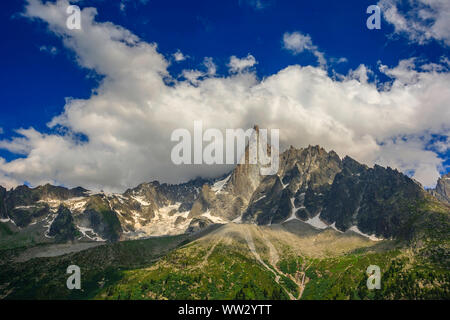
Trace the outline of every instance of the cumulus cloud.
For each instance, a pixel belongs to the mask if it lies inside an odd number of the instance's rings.
[[[399,137],[387,140],[383,146],[382,150],[374,160],[377,163],[395,168],[406,173],[413,173],[413,178],[420,182],[426,186],[434,185],[439,176],[439,175],[435,168],[441,168],[441,164],[442,160],[434,152],[426,150],[426,142],[420,137],[412,135],[412,136]]]
[[[9,190],[9,189],[13,188],[22,183],[22,181],[16,180],[13,178],[12,178],[0,171],[0,186],[1,186]],[[4,164],[5,162],[5,158],[4,160],[1,156],[0,159],[0,166]]]
[[[304,35],[298,32],[288,33],[287,31],[283,36],[283,38],[284,48],[289,50],[296,54],[303,52],[305,50],[311,50],[311,47],[313,47],[311,37],[308,35]]]
[[[444,140],[439,140],[432,144],[432,147],[436,150],[441,153],[447,153],[450,149],[450,134],[447,134]]]
[[[249,68],[253,66],[257,63],[255,58],[250,54],[248,54],[247,57],[240,59],[235,56],[230,56],[230,60],[228,65],[230,72],[235,73],[240,72]]]
[[[217,68],[216,64],[213,62],[213,58],[211,57],[205,57],[204,60],[203,64],[207,69],[207,75],[212,76],[216,74]]]
[[[362,65],[359,65],[357,69],[353,70],[349,70],[348,75],[348,79],[354,79],[363,84],[367,83],[369,78],[369,75],[374,73],[373,72],[373,71],[367,68],[365,65],[361,64]],[[384,71],[387,72],[387,70]]]
[[[180,62],[185,60],[187,59],[187,55],[186,57],[180,50],[176,50],[178,51],[173,54],[173,57],[176,62]]]
[[[319,51],[317,46],[313,45],[311,37],[309,35],[305,35],[297,31],[291,33],[287,32],[283,34],[283,45],[285,49],[291,52],[296,55],[305,51],[308,51],[315,55],[317,59],[319,64],[322,66],[326,64],[326,61],[323,53]]]
[[[191,83],[191,84],[196,85],[202,80],[204,80],[209,77],[213,77],[216,74],[217,68],[216,64],[213,62],[213,58],[209,57],[205,57],[203,61],[202,65],[205,70],[206,71],[194,70],[183,70],[182,72],[182,76]]]
[[[448,46],[450,45],[450,2],[446,0],[411,0],[407,1],[401,0],[381,0],[378,4],[386,21],[394,26],[394,32],[405,36],[411,41],[421,44],[424,44],[433,39],[441,42]]]
[[[67,98],[64,111],[48,123],[55,133],[43,133],[31,128],[17,130],[17,137],[0,141],[0,147],[23,156],[10,162],[0,158],[0,184],[10,186],[26,181],[33,185],[47,182],[72,186],[82,185],[88,188],[118,191],[153,179],[173,183],[201,176],[217,176],[224,173],[230,167],[199,165],[174,166],[169,158],[174,143],[170,141],[171,132],[179,127],[192,131],[194,121],[202,119],[204,128],[250,128],[256,123],[262,128],[280,128],[281,149],[291,145],[298,147],[318,144],[343,156],[347,154],[367,164],[389,165],[410,173],[427,187],[435,183],[443,162],[435,152],[426,149],[433,135],[450,136],[450,110],[450,75],[448,68],[423,70],[415,59],[402,61],[395,68],[380,64],[380,70],[392,79],[382,86],[369,80],[370,71],[364,66],[340,78],[330,77],[324,69],[318,67],[291,65],[262,80],[253,72],[234,72],[227,76],[217,76],[213,60],[206,58],[200,70],[190,70],[183,72],[192,76],[189,80],[180,80],[167,72],[169,62],[158,52],[156,44],[144,42],[129,31],[112,23],[95,21],[96,10],[88,7],[82,10],[82,30],[68,30],[65,26],[67,0],[44,4],[37,0],[29,0],[25,16],[46,21],[50,30],[62,39],[64,46],[74,52],[79,65],[105,77],[88,99]],[[78,139],[81,133],[87,139]]]

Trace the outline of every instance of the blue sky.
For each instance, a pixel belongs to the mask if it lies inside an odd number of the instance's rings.
[[[382,17],[380,30],[370,30],[366,28],[367,7],[377,1],[283,1],[279,0],[183,1],[134,0],[108,1],[73,1],[81,8],[95,7],[98,13],[94,23],[108,22],[128,30],[145,43],[157,43],[157,51],[169,63],[167,70],[173,81],[186,81],[182,70],[196,70],[206,72],[205,57],[211,57],[215,68],[214,78],[231,78],[229,64],[231,55],[242,59],[250,55],[257,61],[246,72],[251,73],[257,81],[263,81],[289,66],[310,66],[323,69],[329,78],[339,81],[339,75],[348,76],[361,65],[365,65],[369,83],[379,87],[386,83],[392,83],[393,78],[380,71],[380,65],[393,70],[403,60],[414,58],[417,67],[434,63],[446,67],[438,72],[447,80],[448,68],[443,61],[449,56],[448,38],[439,30],[426,39],[419,38],[423,30],[401,31],[393,18]],[[91,99],[91,91],[101,86],[106,76],[82,63],[76,45],[69,47],[62,40],[72,36],[53,30],[44,19],[26,11],[27,1],[3,1],[0,10],[3,48],[0,52],[1,117],[0,156],[5,164],[0,163],[0,184],[2,175],[9,184],[28,182],[34,185],[47,179],[34,172],[25,172],[15,160],[25,159],[30,162],[36,145],[27,142],[19,148],[10,144],[22,136],[15,131],[20,128],[34,128],[38,133],[64,137],[68,130],[63,124],[49,128],[48,122],[65,112],[66,98]],[[449,171],[448,133],[450,120],[447,113],[441,113],[443,118],[438,124],[435,120],[415,131],[410,128],[397,132],[387,129],[390,134],[372,138],[381,145],[399,138],[416,141],[419,149],[435,153],[435,161],[427,160],[441,173]],[[101,177],[94,181],[64,177],[49,168],[47,172],[49,181],[66,185],[84,183],[92,187],[108,184],[113,189],[133,184],[139,180],[149,180],[158,176],[147,171],[137,174],[131,181],[118,176],[113,178],[122,182],[113,182]],[[387,153],[365,157],[362,151],[354,155],[362,161],[368,159],[385,164],[397,163],[400,170],[410,173],[420,166],[421,157],[409,164],[397,157],[394,162]],[[309,37],[311,41],[309,48],[299,52],[287,49],[282,36],[295,34]],[[75,130],[69,125],[71,131],[76,134],[81,144],[95,138],[90,131]],[[406,19],[414,19],[414,7],[402,13]],[[173,55],[178,50],[187,58],[182,61],[175,61]],[[326,66],[321,66],[314,51],[324,55]],[[393,1],[399,12],[405,7],[403,1]],[[352,154],[352,145],[348,144],[349,151],[342,147],[341,152]],[[432,27],[433,18],[424,22],[424,27]],[[441,141],[440,147],[436,147],[436,141]],[[306,141],[315,142],[312,136]]]

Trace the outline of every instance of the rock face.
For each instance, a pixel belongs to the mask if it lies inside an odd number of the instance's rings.
[[[258,187],[248,207],[243,216],[243,221],[253,222],[260,224],[269,224],[282,222],[291,216],[306,219],[310,218],[318,214],[321,208],[319,204],[323,196],[323,192],[328,189],[337,173],[341,171],[342,165],[341,160],[333,150],[329,154],[323,149],[318,146],[309,146],[308,148],[302,149],[296,149],[292,147],[280,155],[280,169],[278,175],[266,177]]]
[[[400,235],[403,231],[403,227],[411,216],[410,206],[423,199],[425,193],[414,181],[397,171],[375,165],[374,168],[369,168],[346,156],[342,161],[333,151],[328,153],[323,149],[317,146],[299,150],[291,148],[281,155],[281,165],[279,175],[265,178],[255,191],[253,196],[243,216],[243,221],[261,224],[281,223],[287,220],[298,219],[305,221],[316,221],[316,227],[333,227],[341,231],[345,231],[353,227],[365,234],[388,238]]]
[[[192,219],[192,220],[186,230],[186,233],[194,233],[199,231],[213,224],[213,222],[207,218],[203,217],[199,217]]]
[[[353,160],[346,157],[343,162],[344,169],[337,174],[331,187],[324,197],[322,212],[320,217],[326,222],[333,223],[340,230],[346,230],[355,225],[362,232],[388,238],[398,235],[411,216],[410,206],[424,198],[424,192],[413,180],[395,170],[383,168],[377,165],[371,168],[359,165]]]
[[[72,189],[48,185],[31,188],[23,185],[9,191],[0,186],[0,218],[3,223],[9,223],[24,233],[32,226],[37,226],[41,228],[42,234],[57,241],[73,240],[67,233],[60,235],[62,218],[67,219],[67,209],[70,214],[77,234],[75,240],[109,241],[114,242],[122,239],[137,238],[145,236],[184,233],[191,220],[187,217],[203,186],[208,184],[210,180],[196,179],[189,182],[177,185],[160,184],[156,181],[142,184],[121,194],[92,193],[80,187]],[[65,210],[61,211],[60,205],[64,206]]]
[[[32,188],[21,186],[9,191],[0,186],[0,219],[5,223],[11,223],[25,233],[31,225],[41,226],[43,233],[59,241],[77,240],[112,241],[197,231],[213,223],[224,223],[233,222],[263,225],[278,224],[295,219],[311,225],[317,229],[333,228],[344,232],[350,230],[367,235],[386,238],[404,237],[414,214],[414,208],[427,196],[422,187],[406,176],[394,169],[377,166],[370,168],[348,157],[341,158],[333,151],[328,152],[316,145],[300,149],[290,148],[280,154],[278,174],[267,176],[260,175],[260,165],[244,162],[222,177],[214,180],[197,179],[178,185],[161,184],[156,181],[142,184],[121,194],[92,193],[82,188],[70,189],[48,185]],[[448,201],[450,176],[448,175],[441,178],[432,193],[443,201]],[[245,155],[248,160],[248,148]]]
[[[5,200],[7,191],[6,190],[6,189],[0,186],[0,219],[7,219],[7,213]]]
[[[446,203],[450,204],[450,173],[446,173],[448,174],[444,175],[440,178],[439,178],[435,189],[431,190],[430,189],[431,194],[435,196],[437,199]]]
[[[66,242],[70,240],[73,241],[78,233],[77,229],[75,228],[72,215],[69,209],[62,205],[60,205],[55,219],[51,225],[49,231],[48,236],[55,237],[57,242]]]
[[[50,201],[59,202],[73,198],[87,195],[86,190],[81,188],[69,189],[62,187],[58,187],[47,184],[33,189],[26,186],[19,186],[11,191],[7,191],[3,188],[0,189],[0,218],[5,219],[10,218],[18,227],[23,228],[30,224],[47,216],[50,214]]]
[[[193,218],[208,212],[229,221],[252,223],[263,225],[277,224],[294,219],[302,220],[318,228],[332,227],[343,232],[351,229],[364,234],[383,238],[400,237],[405,234],[405,226],[409,223],[413,213],[411,208],[419,204],[425,197],[424,190],[411,179],[396,170],[376,165],[370,168],[348,157],[341,160],[334,151],[327,152],[318,146],[310,146],[304,149],[296,149],[292,147],[280,155],[280,168],[277,175],[269,176],[258,176],[259,165],[240,164],[236,166],[235,170],[212,185],[205,185],[190,214]]]

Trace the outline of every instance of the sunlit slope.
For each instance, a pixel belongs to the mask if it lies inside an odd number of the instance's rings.
[[[124,271],[123,278],[113,285],[103,289],[96,297],[100,299],[349,299],[372,298],[397,298],[403,294],[405,298],[420,298],[448,296],[448,274],[445,270],[434,267],[427,269],[428,274],[420,274],[421,263],[413,253],[405,249],[397,248],[393,241],[374,242],[352,232],[340,233],[331,229],[319,231],[310,226],[299,221],[292,221],[286,224],[266,227],[247,224],[229,224],[222,227],[200,239],[172,252],[150,267],[140,269]],[[367,291],[365,271],[370,264],[378,264],[386,276],[382,280],[386,282],[383,290]],[[397,282],[407,281],[396,277],[410,274],[405,269],[414,271],[415,277],[422,277],[423,288],[418,291],[414,288],[397,288]],[[427,277],[432,277],[430,290]]]
[[[411,216],[405,228],[408,232],[405,239],[374,241],[352,231],[342,232],[334,230],[332,226],[321,230],[297,219],[280,224],[265,226],[231,223],[219,226],[213,225],[196,233],[114,243],[56,257],[36,258],[26,252],[37,250],[39,246],[30,249],[22,248],[0,251],[0,299],[201,299],[450,299],[450,275],[449,234],[450,230],[449,207],[428,195],[419,205],[411,208]],[[66,268],[72,264],[80,266],[82,278],[82,290],[69,290],[66,286]],[[369,265],[378,265],[381,270],[381,289],[368,291],[366,284],[367,279],[366,270]]]

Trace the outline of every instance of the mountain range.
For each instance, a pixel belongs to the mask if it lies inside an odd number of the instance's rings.
[[[368,167],[347,156],[341,159],[334,151],[327,152],[317,145],[299,149],[292,147],[281,153],[278,175],[264,176],[259,174],[260,164],[239,164],[229,173],[216,179],[195,179],[185,183],[174,185],[156,182],[143,183],[122,193],[92,192],[80,187],[70,189],[49,184],[33,188],[19,186],[10,190],[0,187],[0,253],[4,267],[0,275],[0,295],[4,298],[76,298],[187,299],[224,298],[262,299],[335,298],[449,298],[450,182],[449,173],[440,178],[435,189],[426,190],[417,182],[394,169],[378,166]],[[36,280],[31,275],[31,269],[47,276],[57,266],[60,270],[67,261],[76,261],[89,270],[91,288],[83,294],[66,291],[61,272],[61,282]],[[385,285],[381,291],[369,292],[365,285],[365,268],[371,264],[380,264],[384,269]],[[412,277],[420,280],[413,284],[400,277]],[[93,259],[104,261],[100,266]],[[131,250],[124,254],[125,247]]]

